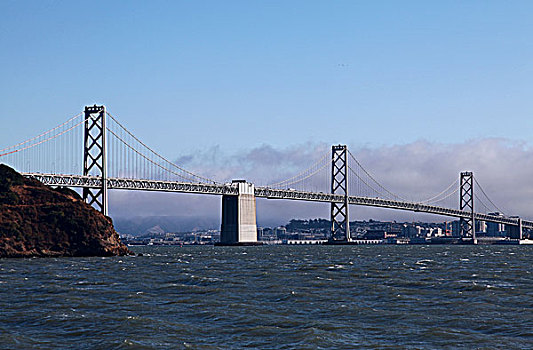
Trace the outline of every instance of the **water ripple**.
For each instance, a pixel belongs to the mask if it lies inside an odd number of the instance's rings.
[[[234,348],[297,349],[362,348],[495,348],[518,349],[533,348],[533,281],[531,277],[532,248],[528,247],[454,246],[336,246],[194,247],[152,247],[134,247],[143,256],[108,258],[60,258],[0,260],[0,348],[11,349],[157,349],[180,348],[207,349]]]

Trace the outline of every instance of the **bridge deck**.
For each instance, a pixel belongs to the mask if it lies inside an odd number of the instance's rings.
[[[238,195],[238,189],[231,184],[219,184],[195,183],[133,179],[107,178],[108,189],[155,191],[219,195]],[[469,218],[471,213],[455,209],[410,202],[355,196],[348,196],[348,204],[377,207],[426,213],[459,218]],[[274,199],[283,199],[335,203],[341,203],[345,200],[344,195],[310,192],[260,187],[255,187],[255,197]],[[36,179],[47,185],[88,188],[101,188],[101,178],[93,176],[47,174],[33,173],[23,173],[26,177]],[[475,220],[480,220],[517,226],[520,219],[488,215],[480,213],[474,213]],[[525,228],[533,229],[533,222],[524,220],[521,225]]]

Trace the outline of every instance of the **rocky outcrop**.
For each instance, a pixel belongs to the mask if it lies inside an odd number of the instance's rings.
[[[36,180],[25,178],[7,166],[0,163],[0,257],[19,257],[84,256],[108,256],[132,254],[126,246],[122,243],[113,227],[112,220],[85,203],[77,193],[67,188],[52,188],[44,185]]]

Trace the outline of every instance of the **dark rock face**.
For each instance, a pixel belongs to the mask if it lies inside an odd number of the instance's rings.
[[[128,255],[132,253],[120,240],[111,220],[84,202],[77,193],[67,188],[59,188],[55,189],[46,186],[38,181],[24,178],[18,173],[7,166],[0,164],[0,257],[101,256]]]

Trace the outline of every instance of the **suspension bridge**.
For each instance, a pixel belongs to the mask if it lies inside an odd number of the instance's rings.
[[[522,239],[522,229],[533,229],[533,221],[527,221],[515,216],[507,216],[493,212],[502,212],[489,197],[471,172],[464,172],[440,193],[423,200],[407,199],[389,190],[367,171],[345,145],[335,145],[325,154],[315,160],[310,167],[287,179],[268,184],[257,185],[243,180],[220,182],[188,170],[159,154],[139,139],[102,106],[86,106],[84,111],[53,128],[34,137],[0,150],[0,162],[8,164],[27,177],[36,179],[47,185],[81,188],[83,200],[108,216],[108,190],[128,190],[190,193],[222,196],[221,242],[226,244],[257,243],[256,198],[321,202],[330,203],[330,218],[332,223],[330,242],[348,243],[352,240],[349,224],[349,205],[378,207],[433,214],[460,219],[459,239],[476,243],[476,220],[508,225],[514,238]]]

